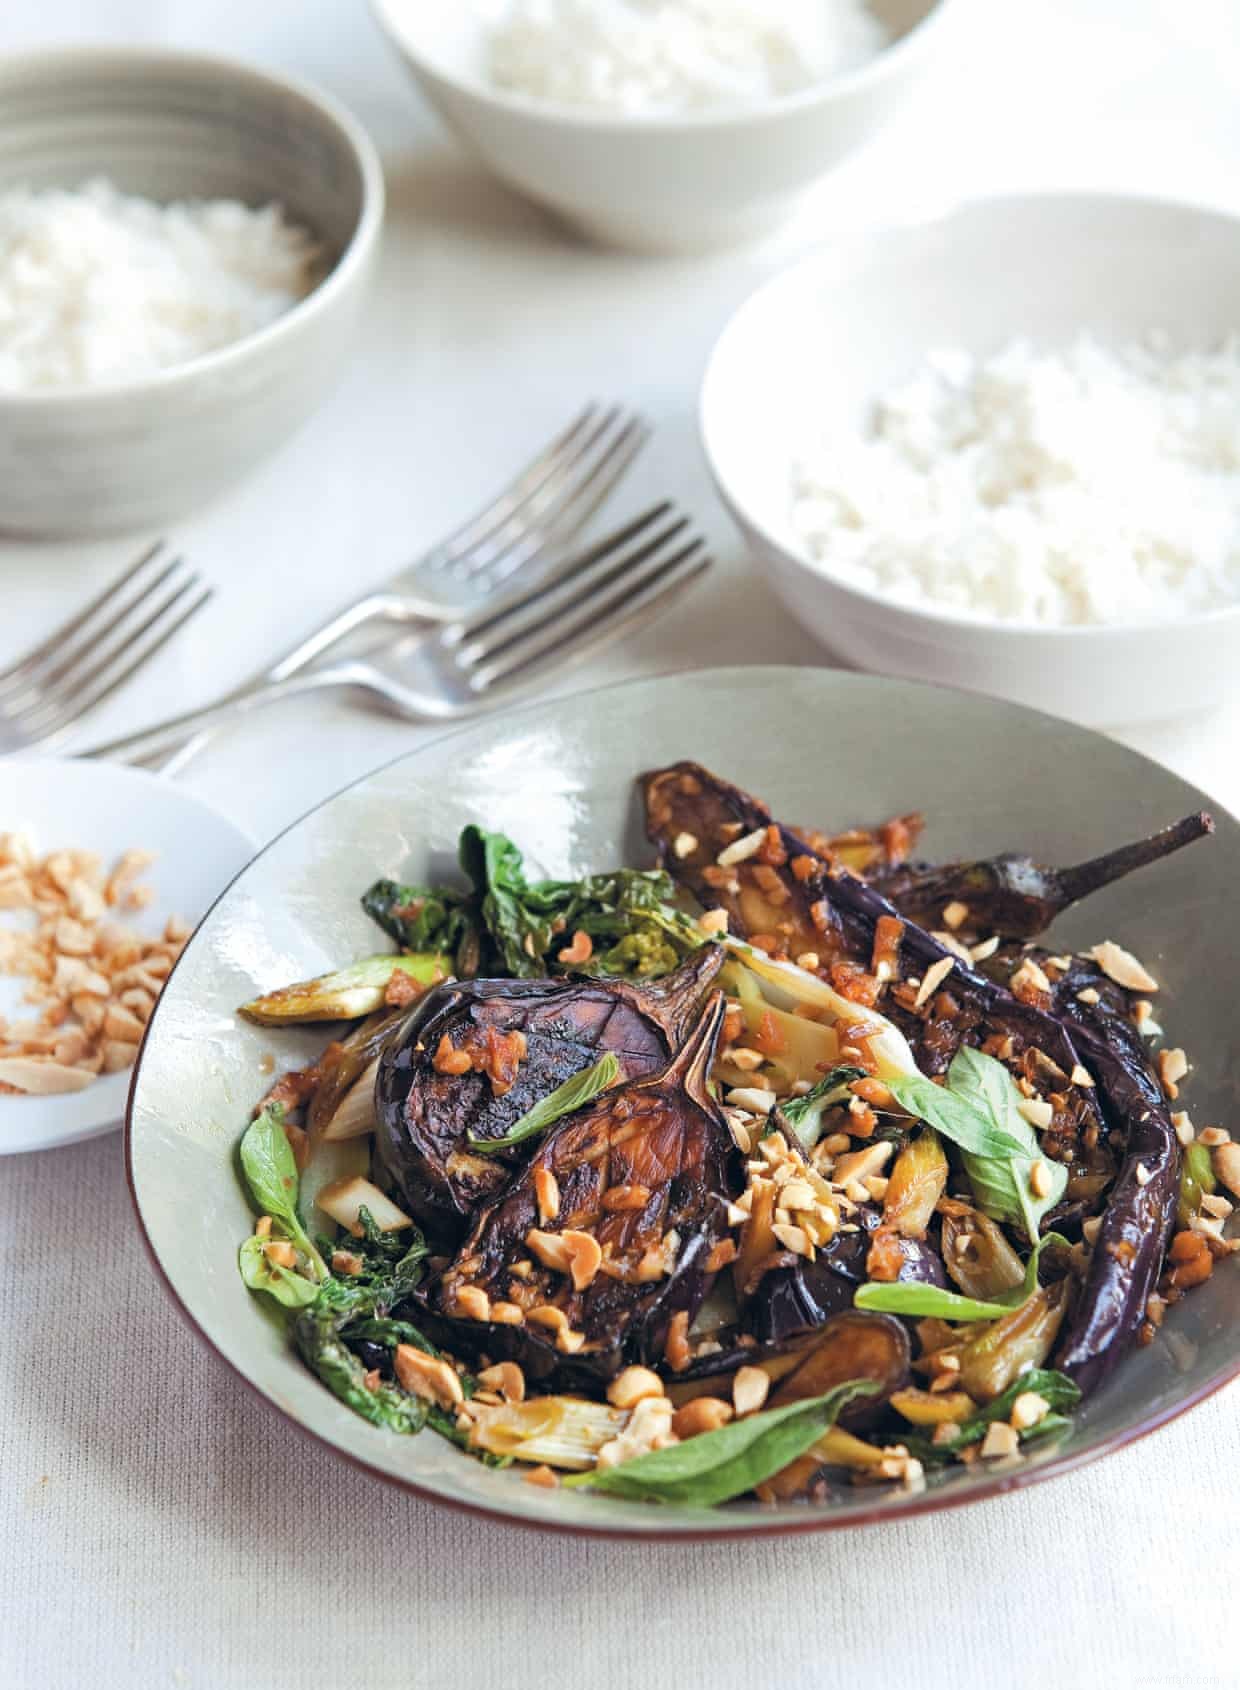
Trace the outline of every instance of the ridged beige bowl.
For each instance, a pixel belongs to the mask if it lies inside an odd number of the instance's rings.
[[[68,536],[156,529],[212,497],[285,442],[329,392],[343,366],[375,253],[384,200],[381,166],[365,131],[337,104],[305,86],[213,56],[168,51],[74,48],[0,60],[0,189],[76,187],[91,177],[110,177],[120,189],[159,200],[233,197],[256,207],[276,200],[327,246],[331,268],[310,295],[269,326],[223,349],[139,381],[103,387],[24,395],[0,394],[0,531]]]

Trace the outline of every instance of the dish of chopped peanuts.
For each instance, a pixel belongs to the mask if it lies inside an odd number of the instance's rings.
[[[241,832],[189,795],[145,772],[71,760],[20,759],[0,765],[0,1153],[54,1147],[119,1125],[131,1069],[151,1017],[195,921],[252,852]]]

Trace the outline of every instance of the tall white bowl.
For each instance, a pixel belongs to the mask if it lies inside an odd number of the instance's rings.
[[[748,238],[772,227],[788,214],[801,194],[879,128],[907,98],[940,50],[951,0],[871,0],[873,10],[888,29],[892,43],[868,64],[797,93],[748,108],[669,115],[615,115],[505,92],[490,85],[486,74],[487,0],[372,0],[373,11],[422,90],[447,124],[495,175],[605,244],[646,251],[695,250]]]
[[[287,439],[330,391],[348,351],[376,249],[385,201],[381,166],[365,131],[333,101],[305,86],[214,56],[161,50],[69,48],[0,60],[0,187],[74,187],[94,176],[109,176],[120,189],[157,199],[235,198],[254,206],[276,201],[327,245],[331,270],[306,298],[262,330],[220,350],[137,381],[88,389],[0,395],[0,529],[38,535],[73,535],[157,528],[223,489]]]
[[[1083,330],[1116,345],[1164,330],[1174,346],[1207,348],[1240,331],[1240,219],[1182,204],[1118,196],[1056,194],[980,200],[937,220],[843,238],[759,288],[728,323],[709,360],[700,400],[703,443],[719,492],[784,603],[826,647],[855,666],[988,692],[1089,724],[1136,723],[1215,705],[1240,686],[1240,604],[1158,623],[1055,628],[983,620],[893,603],[832,573],[829,561],[811,561],[791,524],[790,465],[824,427],[865,430],[874,399],[912,374],[928,351],[957,346],[981,356],[1020,336],[1039,346],[1063,346]]]

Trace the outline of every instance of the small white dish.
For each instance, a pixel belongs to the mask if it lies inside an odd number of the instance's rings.
[[[834,238],[829,248],[774,278],[743,304],[719,338],[706,371],[699,410],[704,446],[719,492],[786,606],[826,647],[854,666],[991,693],[1093,726],[1163,719],[1218,705],[1237,686],[1240,604],[1164,622],[1057,628],[962,617],[944,609],[899,605],[833,574],[829,563],[811,560],[791,526],[790,466],[825,426],[863,432],[875,399],[910,377],[931,350],[958,346],[980,357],[1019,337],[1039,347],[1064,346],[1083,331],[1111,344],[1132,343],[1161,330],[1175,347],[1212,347],[1240,331],[1240,218],[1177,203],[1112,195],[1049,194],[979,200],[933,220]]]
[[[155,851],[157,859],[144,879],[156,889],[156,900],[149,910],[120,916],[126,925],[155,936],[174,913],[194,926],[252,857],[254,844],[231,822],[169,781],[135,768],[89,761],[33,757],[0,759],[0,831],[27,831],[42,854],[64,846],[95,850],[110,864],[131,846]],[[119,1128],[131,1080],[129,1072],[101,1077],[78,1093],[45,1097],[0,1095],[0,1155],[57,1148]],[[23,981],[0,975],[0,1012],[11,1018],[20,1011]],[[10,926],[10,912],[4,912],[0,926]]]
[[[945,45],[950,0],[871,0],[871,7],[890,35],[890,45],[861,67],[760,105],[673,113],[612,113],[536,99],[492,87],[486,73],[487,6],[483,0],[371,0],[375,16],[434,108],[492,173],[604,244],[648,252],[694,251],[752,238],[778,225],[810,186],[866,140],[908,99]]]

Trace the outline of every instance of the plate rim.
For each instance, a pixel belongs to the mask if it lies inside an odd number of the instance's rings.
[[[634,1509],[649,1516],[644,1523],[598,1525],[529,1515],[494,1504],[442,1493],[351,1450],[283,1408],[216,1343],[181,1296],[164,1267],[145,1223],[134,1164],[134,1105],[153,1017],[145,1033],[131,1074],[125,1108],[123,1153],[126,1184],[142,1245],[160,1283],[181,1318],[199,1340],[267,1409],[332,1456],[422,1501],[482,1519],[530,1531],[592,1539],[686,1543],[745,1540],[867,1527],[967,1507],[1076,1472],[1136,1443],[1191,1410],[1240,1377],[1240,1349],[1186,1397],[1104,1437],[1096,1447],[1049,1458],[1045,1463],[999,1472],[964,1489],[929,1490],[903,1498],[897,1509],[884,1500],[840,1518],[835,1509],[806,1510],[804,1518],[762,1520],[721,1517],[719,1523],[660,1529],[658,1509]],[[200,927],[252,866],[288,834],[346,794],[404,763],[413,764],[450,742],[475,731],[489,721],[503,726],[564,705],[565,698],[596,697],[675,680],[717,680],[740,673],[774,682],[793,676],[828,674],[849,685],[928,690],[974,701],[987,697],[939,683],[844,670],[825,665],[762,664],[741,667],[717,665],[660,671],[535,701],[511,712],[473,719],[369,769],[314,804],[266,841],[220,892],[199,920]],[[1240,825],[1231,809],[1153,758],[1099,731],[1013,701],[990,699],[996,709],[1026,715],[1076,734],[1105,740],[1140,764],[1176,779]]]

